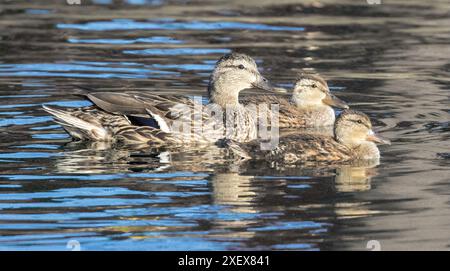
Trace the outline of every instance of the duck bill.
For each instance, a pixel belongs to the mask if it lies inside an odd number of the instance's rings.
[[[264,90],[272,92],[275,92],[274,88],[270,82],[265,78],[263,76],[259,76],[258,79],[251,85],[255,88]]]
[[[370,141],[374,142],[378,144],[385,144],[389,145],[392,143],[389,140],[382,137],[372,131],[370,131],[366,138],[369,142]]]
[[[330,106],[331,106],[343,109],[348,109],[349,107],[347,104],[347,103],[333,95],[334,94],[328,93],[327,92],[327,96],[322,100],[323,102],[324,103]]]

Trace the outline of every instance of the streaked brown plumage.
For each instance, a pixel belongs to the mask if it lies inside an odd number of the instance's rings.
[[[256,125],[252,113],[238,103],[238,95],[241,90],[252,87],[270,90],[271,86],[265,78],[261,76],[253,59],[247,55],[234,53],[223,56],[217,63],[210,78],[208,89],[211,107],[206,108],[217,112],[224,111],[226,107],[234,110],[233,118],[238,120],[228,127],[224,127],[223,114],[212,118],[200,101],[196,101],[181,95],[159,95],[134,91],[125,93],[103,92],[96,92],[85,95],[95,105],[88,107],[63,110],[44,106],[44,110],[53,115],[56,121],[76,139],[99,141],[138,141],[151,144],[174,143],[212,143],[224,137],[239,141],[248,141],[256,138]],[[192,118],[197,118],[201,120],[202,126],[191,125]]]
[[[261,150],[261,146],[259,141],[253,141],[247,144],[230,141],[226,141],[225,144],[232,154],[245,160],[265,160],[269,162],[276,162],[288,164],[295,164],[309,162],[327,162],[331,163],[342,162],[346,162],[356,160],[364,160],[379,159],[380,155],[377,147],[374,142],[384,144],[388,144],[389,142],[374,134],[370,120],[364,113],[352,110],[346,110],[341,113],[336,122],[334,127],[335,133],[335,137],[305,134],[296,134],[280,138],[279,143],[276,147],[270,150]]]
[[[246,96],[240,99],[243,104],[249,104],[253,103],[258,104],[264,103],[269,104],[279,104],[279,117],[278,126],[281,128],[301,128],[325,126],[330,126],[334,124],[335,118],[334,111],[331,106],[345,109],[349,107],[342,101],[333,95],[331,93],[325,80],[318,75],[302,73],[296,81],[290,99],[280,95]]]
[[[63,127],[74,139],[79,140],[89,139],[93,141],[109,141],[126,142],[130,144],[145,142],[150,140],[155,144],[161,144],[167,141],[173,141],[172,136],[152,127],[146,126],[138,127],[130,124],[126,117],[119,115],[115,115],[109,114],[100,109],[95,106],[91,106],[82,108],[73,108],[61,110],[52,107],[44,106],[44,109],[49,113],[55,116],[55,121]]]

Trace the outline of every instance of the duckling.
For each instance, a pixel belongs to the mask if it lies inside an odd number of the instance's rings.
[[[43,105],[44,110],[53,115],[54,119],[75,139],[80,140],[105,141],[119,141],[137,143],[147,142],[152,144],[173,143],[184,143],[189,141],[208,142],[214,142],[228,133],[233,140],[242,141],[252,140],[256,138],[256,125],[252,115],[239,104],[238,97],[240,91],[247,88],[258,88],[268,90],[272,90],[270,83],[259,72],[255,61],[248,55],[236,53],[231,53],[220,58],[216,64],[209,81],[208,94],[212,105],[209,109],[215,112],[229,107],[233,108],[241,121],[237,122],[237,127],[225,128],[212,119],[210,114],[204,112],[202,103],[181,95],[160,95],[147,93],[131,92],[122,93],[104,92],[89,93],[85,96],[95,105],[87,107],[63,110]],[[186,133],[186,131],[172,131],[174,121],[184,122],[191,121],[192,111],[200,106],[201,118],[207,126],[203,128],[203,133]],[[190,114],[183,114],[183,110]],[[175,110],[181,106],[181,110]]]
[[[343,101],[331,94],[328,86],[325,80],[319,75],[301,73],[296,81],[290,99],[280,96],[268,95],[248,97],[244,97],[240,100],[245,104],[256,103],[279,104],[279,110],[278,127],[283,128],[306,128],[326,126],[332,126],[335,121],[335,113],[331,106],[344,109],[349,109],[348,105]]]
[[[373,132],[371,122],[368,116],[361,112],[348,109],[342,112],[337,119],[334,128],[334,137],[306,134],[302,134],[290,135],[280,139],[278,145],[274,148],[270,150],[261,150],[259,141],[253,141],[245,144],[236,142],[231,140],[225,140],[225,145],[232,155],[239,157],[244,160],[266,160],[273,163],[296,164],[300,163],[312,162],[341,163],[362,160],[375,160],[380,158],[380,153],[376,143],[381,144],[390,144],[389,140],[384,139]]]

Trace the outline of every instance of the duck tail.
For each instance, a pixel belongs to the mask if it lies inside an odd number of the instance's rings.
[[[98,123],[91,121],[83,120],[88,118],[82,118],[84,113],[80,112],[71,112],[58,109],[49,106],[43,105],[43,109],[47,112],[53,116],[54,120],[64,128],[74,139],[81,140],[108,141],[110,138],[109,134],[105,128]]]

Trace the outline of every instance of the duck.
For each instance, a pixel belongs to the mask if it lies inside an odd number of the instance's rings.
[[[334,136],[306,134],[299,133],[280,138],[278,144],[273,146],[273,148],[265,150],[261,148],[261,142],[257,140],[246,143],[242,143],[230,140],[224,140],[222,143],[229,155],[242,161],[255,160],[265,160],[271,163],[291,164],[314,163],[351,163],[356,161],[369,160],[376,160],[380,159],[380,152],[376,144],[390,144],[390,141],[376,134],[372,129],[371,121],[367,115],[359,111],[346,109],[339,115],[334,125]]]
[[[278,128],[309,128],[329,126],[333,126],[335,119],[335,113],[332,107],[336,107],[342,109],[348,109],[349,107],[345,102],[338,98],[330,92],[327,82],[318,74],[304,73],[300,73],[295,82],[290,99],[279,95],[269,95],[245,96],[241,98],[241,102],[246,105],[253,104],[279,104],[278,119]]]
[[[81,140],[115,142],[116,141],[132,144],[181,144],[190,142],[203,143],[213,143],[221,138],[226,137],[241,142],[252,140],[256,138],[256,122],[251,111],[247,110],[239,102],[238,96],[243,89],[254,88],[270,91],[274,90],[268,80],[260,74],[255,60],[246,54],[233,52],[223,56],[218,60],[210,77],[208,87],[209,104],[205,106],[200,101],[181,95],[162,95],[132,91],[122,93],[108,92],[91,92],[83,96],[94,104],[83,108],[62,109],[47,105],[43,105],[43,109],[53,116],[54,120],[64,128],[73,139]],[[194,125],[185,127],[185,124],[192,121],[192,112],[199,112],[198,116],[202,121],[201,133],[194,129],[199,129]],[[231,107],[235,122],[228,126],[223,126],[223,112]],[[215,117],[211,117],[211,112],[216,112]]]

